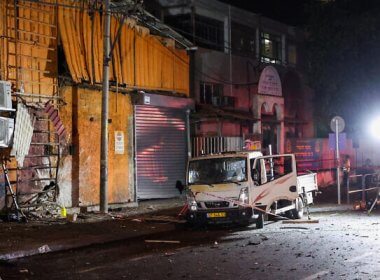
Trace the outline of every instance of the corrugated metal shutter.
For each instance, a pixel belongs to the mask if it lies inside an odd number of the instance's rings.
[[[135,108],[136,168],[137,186],[137,199],[165,198],[179,196],[179,193],[175,186],[177,180],[185,181],[185,173],[187,156],[186,135],[186,124],[185,120],[186,116],[184,110],[180,110],[169,108],[140,105],[136,105]]]

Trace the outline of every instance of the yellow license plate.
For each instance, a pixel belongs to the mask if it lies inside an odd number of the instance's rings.
[[[207,217],[210,218],[222,218],[226,217],[226,212],[215,212],[213,213],[207,213]]]

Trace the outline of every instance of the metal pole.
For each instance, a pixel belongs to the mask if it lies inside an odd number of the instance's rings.
[[[347,182],[347,196],[346,194],[347,200],[347,204],[351,203],[350,202],[349,194],[350,192],[350,179],[349,174],[347,175],[348,177],[346,184]]]
[[[338,120],[336,117],[335,122],[335,132],[336,156],[337,166],[336,170],[337,178],[337,187],[338,205],[342,204],[341,203],[341,191],[340,186],[340,166],[339,147],[339,137],[338,124]]]
[[[228,36],[229,38],[227,47],[229,47],[229,70],[230,88],[230,96],[232,96],[233,89],[232,80],[232,38],[231,18],[231,5],[229,5],[228,8],[228,28],[229,35]]]
[[[271,156],[270,160],[270,172],[271,178],[274,178],[274,170],[273,159]],[[272,150],[272,145],[270,145],[272,144],[268,145],[269,151],[269,155],[272,156],[273,155]]]
[[[192,156],[192,147],[191,143],[190,126],[190,109],[187,109],[186,112],[186,129],[187,147],[187,152],[188,158],[191,158]]]
[[[104,22],[103,47],[103,74],[102,97],[101,126],[101,147],[100,170],[100,211],[103,213],[108,213],[108,126],[109,104],[109,67],[110,55],[109,57],[110,49],[110,17],[109,0],[104,0],[104,14],[105,18]]]

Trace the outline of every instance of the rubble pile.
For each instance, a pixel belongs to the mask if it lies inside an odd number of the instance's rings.
[[[56,189],[54,185],[48,185],[40,192],[35,194],[31,197],[25,202],[21,204],[24,209],[25,207],[25,213],[29,219],[55,219],[60,218],[61,214],[61,208],[56,201]]]

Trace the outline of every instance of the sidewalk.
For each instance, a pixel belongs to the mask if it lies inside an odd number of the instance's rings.
[[[71,223],[63,219],[52,221],[31,221],[25,224],[21,223],[0,223],[0,260],[9,260],[43,253],[66,250],[133,238],[139,237],[156,233],[170,231],[175,229],[175,224],[171,223],[163,223],[141,222],[137,217],[145,217],[153,215],[170,215],[174,217],[180,210],[183,205],[183,200],[179,199],[161,199],[141,202],[137,208],[129,209],[122,209],[122,211],[113,211],[108,214],[90,213],[80,217],[77,222]]]

